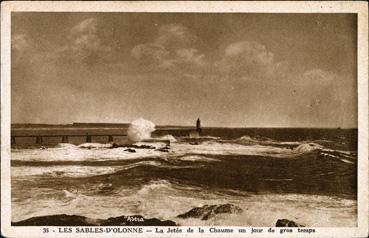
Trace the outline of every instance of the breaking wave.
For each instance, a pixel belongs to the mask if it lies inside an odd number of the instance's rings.
[[[177,142],[177,140],[174,136],[170,135],[166,135],[158,138],[160,140],[167,140],[173,143],[173,142]]]
[[[129,140],[136,142],[151,138],[151,134],[154,130],[155,132],[155,125],[153,122],[146,120],[142,118],[139,118],[131,123],[128,129],[127,133]]]
[[[303,153],[310,152],[317,150],[322,150],[324,147],[318,144],[314,143],[303,143],[305,144],[301,144],[294,149],[297,152]]]

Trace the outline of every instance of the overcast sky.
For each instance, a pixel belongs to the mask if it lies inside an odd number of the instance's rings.
[[[356,15],[352,14],[187,14],[139,13],[12,13],[12,123],[50,123],[101,122],[124,123],[142,117],[157,124],[192,125],[199,116],[204,126],[259,127],[357,127],[356,77]]]

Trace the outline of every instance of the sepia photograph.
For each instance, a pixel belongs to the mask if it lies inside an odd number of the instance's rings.
[[[13,11],[10,15],[10,102],[9,107],[10,181],[10,220],[12,227],[25,226],[158,226],[209,226],[211,233],[227,233],[227,227],[299,227],[299,235],[305,235],[320,227],[358,228],[359,155],[358,42],[358,14],[348,12],[334,13],[182,12],[107,12],[97,11]],[[174,228],[162,228],[162,233],[176,233]],[[152,232],[160,233],[160,228],[154,228]]]

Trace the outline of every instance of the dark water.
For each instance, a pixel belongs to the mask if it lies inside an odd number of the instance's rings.
[[[24,149],[20,142],[12,149],[12,199],[15,212],[13,216],[15,221],[33,216],[49,213],[48,206],[60,207],[74,214],[100,216],[81,204],[83,199],[93,201],[95,206],[99,206],[106,216],[111,215],[113,207],[120,207],[120,212],[145,214],[168,219],[174,217],[174,210],[179,209],[178,213],[185,211],[193,206],[224,201],[236,203],[245,209],[250,209],[251,204],[258,202],[265,207],[271,206],[268,214],[261,220],[249,225],[267,225],[268,216],[275,215],[287,208],[274,207],[276,198],[293,208],[287,212],[299,214],[302,205],[312,216],[306,215],[305,222],[309,222],[323,210],[330,216],[336,218],[342,213],[351,223],[355,223],[357,183],[357,130],[329,129],[239,129],[210,128],[204,129],[201,138],[188,138],[189,129],[175,130],[160,130],[153,133],[153,138],[170,134],[178,140],[167,147],[162,143],[144,143],[154,148],[135,148],[135,154],[124,150],[128,148],[102,148],[101,144],[95,144],[89,149],[70,144],[50,145],[41,151],[35,144],[33,149]],[[173,201],[168,201],[166,209],[159,202],[171,195]],[[341,218],[328,224],[311,224],[320,225],[340,225]],[[187,201],[188,205],[179,205],[176,201]]]

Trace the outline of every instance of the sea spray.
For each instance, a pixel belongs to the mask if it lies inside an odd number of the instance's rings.
[[[165,135],[159,138],[161,140],[167,140],[171,142],[177,142],[177,139],[173,136],[169,134],[167,135]]]
[[[154,130],[155,132],[155,125],[153,122],[146,120],[142,118],[139,118],[131,123],[128,129],[128,132],[127,132],[129,140],[136,142],[151,138],[151,134]]]

